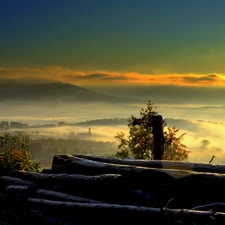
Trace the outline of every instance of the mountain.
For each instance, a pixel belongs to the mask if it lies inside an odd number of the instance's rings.
[[[116,103],[120,103],[130,102],[131,100],[124,98],[117,97],[98,93],[98,92],[94,91],[81,87],[67,83],[55,82],[50,83],[42,84],[32,84],[10,83],[6,83],[0,84],[0,102],[7,101],[47,101],[80,102],[99,102]]]

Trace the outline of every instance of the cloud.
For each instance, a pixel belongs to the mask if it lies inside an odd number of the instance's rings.
[[[225,87],[225,76],[222,74],[157,74],[146,74],[134,72],[118,71],[107,71],[101,70],[91,71],[70,69],[64,68],[57,66],[49,66],[51,67],[43,68],[0,68],[0,78],[6,78],[17,79],[26,77],[54,79],[57,81],[67,82],[72,83],[78,85],[87,85],[91,86],[96,85],[137,85],[144,85],[142,86],[151,85],[151,86],[158,85],[172,85],[184,87],[186,86],[191,87],[197,87],[218,86]]]
[[[196,162],[209,163],[210,159],[214,156],[213,163],[225,163],[225,151],[223,141],[225,137],[224,132],[225,134],[225,124],[223,123],[210,122],[202,120],[203,121],[195,120],[178,120],[179,124],[178,128],[180,128],[180,133],[187,133],[184,137],[184,143],[188,148],[190,152],[188,161],[192,162]],[[191,129],[191,124],[194,124],[195,129]],[[170,120],[172,121],[176,124],[176,120]]]
[[[10,79],[15,82],[26,83],[39,83],[57,81],[69,83],[90,89],[99,93],[122,97],[135,99],[139,103],[146,103],[150,100],[158,106],[164,104],[197,105],[225,105],[224,99],[225,91],[225,76],[222,74],[205,74],[207,75],[198,74],[142,74],[135,72],[107,71],[103,70],[93,71],[85,71],[68,69],[57,66],[53,66],[45,68],[0,68],[0,83],[10,82]],[[199,115],[199,111],[195,110],[195,114]],[[211,109],[212,113],[215,109]],[[204,114],[199,119],[205,116]],[[193,115],[194,109],[191,116]],[[222,114],[218,116],[221,117]]]
[[[201,140],[200,144],[199,149],[203,151],[207,149],[206,148],[210,145],[210,141],[206,140]]]
[[[183,79],[189,83],[192,83],[193,84],[197,82],[198,85],[203,84],[201,85],[208,84],[217,84],[215,83],[221,84],[219,85],[225,84],[225,77],[215,74],[211,74],[209,75],[199,76],[193,77],[195,76],[188,77],[188,76]]]
[[[223,147],[219,146],[216,145],[217,142],[215,140],[211,141],[204,139],[197,143],[196,143],[194,139],[192,144],[189,143],[189,149],[191,149],[191,153],[189,155],[189,161],[196,162],[209,163],[209,162],[214,156],[212,163],[219,164],[224,164],[225,162],[225,152]]]
[[[64,75],[64,78],[69,80],[72,81],[78,81],[76,80],[85,81],[95,81],[93,82],[100,81],[120,81],[129,80],[129,78],[125,77],[127,76],[108,74],[104,74],[97,73],[93,74],[89,74],[80,76],[79,75],[73,76],[75,75]]]

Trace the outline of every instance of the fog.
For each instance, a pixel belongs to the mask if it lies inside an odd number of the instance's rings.
[[[216,123],[204,121],[192,120],[172,120],[168,119],[165,121],[169,121],[168,124],[170,126],[176,125],[180,130],[179,134],[186,133],[184,137],[183,143],[186,145],[188,150],[191,151],[188,161],[193,162],[199,162],[208,163],[214,154],[215,157],[212,163],[218,164],[225,163],[225,149],[224,145],[225,135],[225,123]]]
[[[212,163],[225,163],[225,129],[224,106],[213,105],[204,105],[206,106],[195,104],[191,105],[169,104],[158,104],[152,103],[157,107],[156,111],[166,119],[168,126],[175,126],[180,129],[180,134],[186,133],[183,142],[191,152],[188,161],[193,162],[201,162],[208,163],[214,154],[215,157]],[[47,103],[38,104],[33,102],[21,103],[23,102],[3,102],[1,104],[0,121],[15,121],[30,124],[28,125],[47,124],[57,124],[62,121],[74,123],[84,121],[108,118],[128,118],[132,115],[139,116],[140,109],[146,106],[147,102],[143,103],[138,102],[135,104],[123,104],[92,103],[88,104],[74,103],[73,104],[59,103],[55,104]],[[79,126],[68,126],[49,128],[30,128],[26,130],[32,137],[40,136],[45,137],[63,138],[67,139],[70,132],[87,132],[90,127],[95,141],[116,141],[115,136],[117,132],[123,132],[128,133],[128,128],[126,124],[119,126],[93,126],[89,127]]]
[[[154,103],[158,105],[160,104],[169,105],[173,104],[178,105],[199,105],[203,106],[208,105],[206,106],[216,105],[218,106],[225,105],[225,98],[224,100],[225,93],[225,89],[222,87],[213,87],[207,86],[203,87],[193,86],[186,86],[164,85],[126,85],[128,86],[121,85],[115,86],[90,86],[86,88],[106,94],[111,95],[136,99],[136,102],[144,103],[150,100]]]
[[[140,110],[139,105],[130,105],[99,103],[90,103],[86,104],[78,103],[48,103],[50,102],[39,104],[41,103],[31,102],[27,103],[21,102],[22,103],[14,102],[5,102],[1,104],[0,120],[8,120],[23,121],[29,124],[57,123],[61,121],[72,122],[77,122],[96,119],[111,118],[125,118],[129,117],[131,113],[135,113]]]

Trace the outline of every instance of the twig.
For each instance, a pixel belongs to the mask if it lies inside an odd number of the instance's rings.
[[[217,202],[213,203],[204,205],[197,206],[192,208],[191,210],[197,210],[206,211],[221,212],[225,212],[225,203],[222,203]]]

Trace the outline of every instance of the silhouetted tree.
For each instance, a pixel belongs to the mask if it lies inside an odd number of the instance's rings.
[[[157,116],[158,112],[151,101],[149,101],[146,108],[142,108],[140,112],[140,116],[138,117],[131,115],[131,117],[128,121],[129,134],[127,138],[124,132],[117,133],[115,137],[119,143],[118,146],[119,151],[117,151],[115,156],[120,157],[128,157],[132,156],[136,159],[153,159],[153,151],[154,143],[152,130],[152,120],[153,116]],[[187,151],[187,147],[182,143],[183,138],[186,133],[184,133],[177,137],[179,129],[175,127],[168,127],[164,134],[165,139],[164,146],[164,152],[163,159],[168,160],[187,160],[188,158],[189,151]],[[163,120],[163,127],[166,127],[166,122],[167,121]]]

